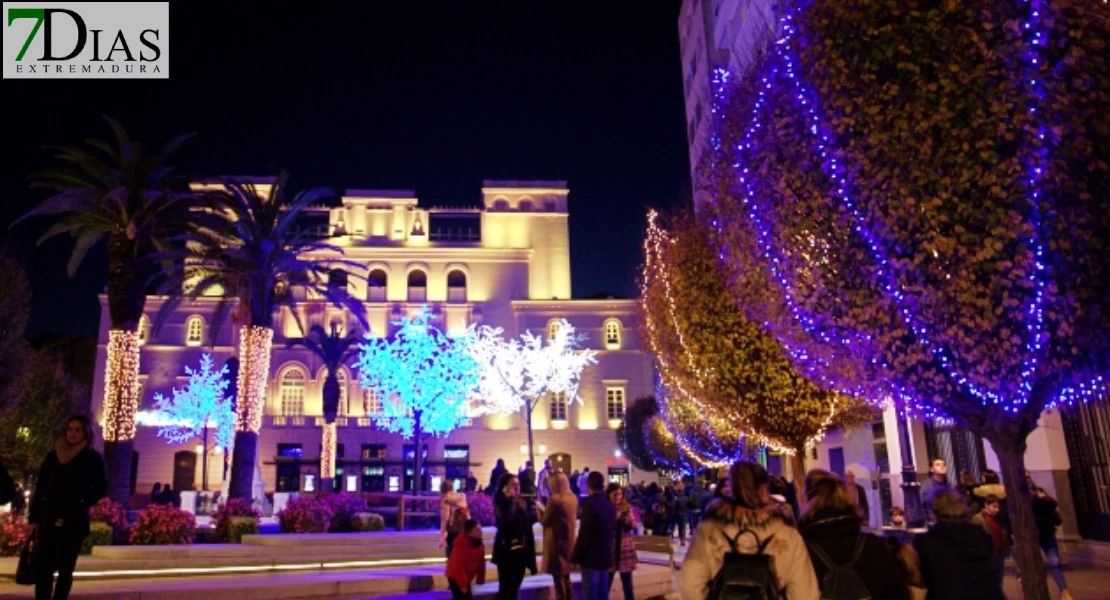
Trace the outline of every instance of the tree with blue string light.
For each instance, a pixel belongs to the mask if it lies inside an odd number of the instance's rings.
[[[233,444],[235,414],[231,399],[226,396],[230,381],[227,364],[218,371],[213,369],[212,354],[204,353],[201,358],[199,368],[184,367],[189,380],[184,388],[174,389],[172,398],[165,397],[160,393],[155,394],[156,409],[166,424],[159,428],[158,435],[167,439],[168,443],[181,444],[200,437],[202,441],[202,491],[208,491],[208,458],[211,441],[226,453]]]
[[[459,427],[466,418],[470,399],[477,388],[480,376],[479,366],[468,350],[472,334],[470,330],[459,336],[449,337],[432,324],[433,319],[426,306],[413,316],[406,316],[394,324],[397,329],[391,338],[367,336],[360,348],[357,364],[361,386],[365,389],[374,389],[382,399],[381,411],[374,416],[376,425],[415,441],[413,495],[419,494],[422,480],[421,464],[425,435],[445,436]]]
[[[1000,459],[1026,599],[1049,597],[1023,472],[1027,439],[1044,410],[1106,397],[1110,358],[1110,194],[1108,190],[1110,84],[1108,20],[1091,16],[1083,5],[1054,6],[1040,0],[949,2],[929,5],[899,2],[845,3],[817,0],[786,11],[777,41],[752,71],[738,82],[722,70],[714,74],[714,115],[724,126],[706,169],[705,206],[733,298],[776,336],[800,370],[827,388],[897,406],[900,411],[926,419],[952,419],[987,439]]]

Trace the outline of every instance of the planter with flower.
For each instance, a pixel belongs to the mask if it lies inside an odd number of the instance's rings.
[[[166,505],[151,505],[139,512],[136,522],[131,528],[129,542],[134,545],[165,545],[188,544],[194,540],[196,528],[195,518],[191,513]]]
[[[104,527],[98,528],[101,532],[97,534],[97,542],[92,545],[126,544],[128,540],[128,514],[126,509],[121,503],[113,501],[107,497],[102,499],[90,509],[90,520],[93,524],[100,523],[106,526],[110,535],[107,544],[102,544]]]
[[[220,505],[212,515],[216,537],[221,541],[228,541],[234,543],[241,543],[242,536],[248,534],[257,534],[259,530],[259,521],[261,514],[247,499],[233,498]]]
[[[319,499],[332,514],[328,531],[334,533],[357,531],[353,522],[355,515],[367,512],[367,502],[361,495],[350,493],[338,493],[325,496]]]
[[[316,498],[304,497],[299,497],[290,501],[282,511],[277,515],[282,533],[324,533],[328,531],[332,518],[331,508],[324,502]]]

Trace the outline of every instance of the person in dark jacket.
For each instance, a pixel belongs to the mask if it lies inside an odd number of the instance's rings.
[[[947,462],[944,458],[936,457],[931,460],[930,465],[929,476],[922,484],[920,490],[922,501],[926,516],[927,522],[933,522],[932,504],[935,496],[940,493],[953,490],[953,486],[949,485],[947,477],[948,467]]]
[[[498,458],[495,466],[491,471],[491,475],[488,494],[495,495],[499,489],[498,485],[503,475],[508,472],[507,468],[505,466],[504,459]]]
[[[584,502],[581,512],[581,521],[577,540],[571,555],[571,563],[581,566],[582,572],[582,594],[585,600],[606,600],[609,595],[609,572],[614,565],[615,557],[616,525],[616,509],[610,500],[604,495],[605,477],[597,470],[589,474],[587,481],[588,498]]]
[[[689,524],[690,499],[682,481],[681,480],[676,483],[673,493],[672,506],[673,521],[677,527],[681,546],[686,546],[686,540],[687,528]],[[673,533],[673,529],[669,533]]]
[[[532,526],[533,522],[532,515],[520,494],[520,485],[518,477],[506,471],[498,482],[494,499],[494,506],[497,530],[494,542],[492,562],[498,566],[498,577],[499,585],[497,597],[500,600],[514,600],[518,597],[526,569],[535,575],[537,571],[535,544]]]
[[[1005,600],[996,569],[996,554],[993,541],[983,528],[968,521],[966,502],[958,492],[947,490],[933,495],[932,511],[938,521],[925,533],[915,537],[914,545],[920,557],[922,574],[926,588],[928,600]]]
[[[910,600],[909,590],[897,560],[884,541],[876,536],[862,533],[862,523],[857,504],[851,498],[846,484],[836,479],[820,477],[805,491],[807,499],[799,525],[799,530],[805,540],[818,582],[823,586],[825,578],[831,569],[825,562],[825,557],[837,566],[849,563],[856,551],[858,544],[862,544],[859,555],[852,568],[866,586],[872,597],[888,600]]]
[[[1062,522],[1058,509],[1057,501],[1049,496],[1043,488],[1034,487],[1030,489],[1033,494],[1032,508],[1034,519],[1038,532],[1039,544],[1045,556],[1045,564],[1048,572],[1053,579],[1060,593],[1062,600],[1072,600],[1065,577],[1060,567],[1060,561],[1058,545],[1056,537],[1056,529]]]
[[[36,600],[66,600],[72,587],[73,574],[81,545],[90,530],[89,510],[104,496],[107,488],[106,470],[102,456],[92,448],[92,429],[89,419],[83,416],[73,416],[68,420],[64,436],[57,440],[55,448],[43,461],[31,501],[28,521],[30,525],[29,535],[35,538],[34,562],[36,574],[35,593]]]

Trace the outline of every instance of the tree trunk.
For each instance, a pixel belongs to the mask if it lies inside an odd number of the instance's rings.
[[[334,492],[334,481],[336,470],[336,445],[337,439],[336,425],[333,421],[327,423],[322,427],[321,452],[320,462],[321,470],[320,492],[325,494]]]
[[[799,499],[804,498],[805,470],[804,462],[805,446],[803,444],[795,447],[795,451],[791,456],[791,467],[794,486]]]
[[[1031,504],[1032,498],[1025,481],[1024,457],[1027,437],[1015,435],[1010,432],[984,432],[1000,461],[1001,475],[1005,489],[1008,509],[1014,537],[1015,558],[1020,575],[1024,600],[1050,600],[1044,561],[1039,544],[1039,539]]]
[[[422,441],[423,435],[421,419],[423,412],[418,410],[414,412],[414,438],[416,445],[414,452],[413,495],[419,495],[422,485],[421,466],[421,462],[423,446]]]
[[[133,457],[133,440],[124,441],[104,441],[104,452],[108,482],[108,497],[113,501],[122,503],[125,507],[130,505],[131,487],[131,469]]]
[[[202,491],[209,491],[209,475],[208,471],[209,457],[209,429],[206,423],[203,429],[203,442],[202,465]]]
[[[533,415],[534,407],[531,402],[527,402],[525,406],[526,408],[526,416],[527,438],[529,458],[531,464],[534,469],[536,464],[535,460],[533,441]]]
[[[229,485],[229,497],[234,498],[240,498],[249,501],[253,501],[253,478],[256,461],[258,433],[249,431],[237,431],[235,435],[234,450],[232,455],[231,478]]]
[[[249,325],[240,328],[239,351],[239,375],[236,388],[236,429],[228,496],[252,501],[254,470],[257,458],[258,432],[262,425],[269,371],[273,332],[269,327]]]

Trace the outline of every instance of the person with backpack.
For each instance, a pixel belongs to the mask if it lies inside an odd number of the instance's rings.
[[[451,482],[446,480],[441,483],[440,488],[441,497],[440,502],[440,548],[446,547],[446,556],[450,559],[455,539],[463,530],[465,523],[469,518],[468,504],[465,495],[455,492]]]
[[[693,538],[678,578],[682,597],[687,600],[760,599],[819,600],[820,591],[805,544],[799,532],[788,524],[780,506],[770,499],[768,472],[757,462],[738,462],[731,467],[731,487],[729,496],[710,503]]]
[[[807,476],[806,500],[800,520],[800,531],[805,541],[821,590],[822,600],[862,600],[867,599],[910,600],[910,593],[897,559],[883,540],[876,536],[862,532],[862,520],[857,503],[853,500],[846,484],[838,479],[821,477],[810,483]]]

